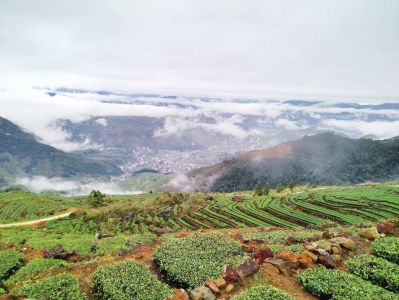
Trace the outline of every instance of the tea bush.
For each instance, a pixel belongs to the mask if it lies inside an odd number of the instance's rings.
[[[323,267],[318,267],[316,268],[308,269],[298,276],[304,287],[312,293],[312,294],[324,299],[332,299],[341,300],[346,299],[361,300],[373,300],[377,299],[382,300],[390,300],[399,299],[399,296],[380,287],[374,285],[352,274],[341,271],[337,271],[329,270]]]
[[[96,252],[100,254],[105,253],[117,253],[127,251],[138,245],[152,243],[157,237],[153,234],[135,234],[128,236],[120,235],[112,237],[100,239],[97,245]]]
[[[399,263],[399,238],[397,237],[385,237],[387,238],[378,239],[374,241],[371,245],[374,251],[374,255],[384,258],[395,263]]]
[[[35,279],[36,275],[41,272],[47,270],[55,268],[63,267],[68,265],[68,263],[62,260],[50,258],[44,259],[46,258],[40,258],[36,259],[33,259],[26,264],[26,265],[21,268],[7,281],[7,285],[13,284],[22,281],[31,280]]]
[[[346,262],[349,271],[354,274],[364,279],[372,282],[394,292],[399,292],[399,267],[397,264],[390,262],[385,259],[371,255],[365,254],[364,255],[360,255]]]
[[[202,284],[207,279],[211,278],[215,279],[221,276],[222,266],[241,254],[242,251],[241,244],[225,235],[212,233],[210,234],[201,234],[197,233],[187,237],[172,239],[166,241],[155,249],[153,256],[154,261],[158,264],[160,270],[165,272],[168,278],[175,283],[184,287],[189,287],[193,288]]]
[[[14,271],[19,268],[22,264],[24,258],[23,254],[15,250],[5,250],[0,252],[0,279],[5,279],[9,277],[13,271]]]
[[[263,285],[258,285],[250,288],[246,290],[237,296],[233,297],[232,300],[262,300],[266,299],[281,300],[294,300],[294,298],[285,292],[279,289],[275,288],[271,286],[262,284]]]
[[[85,295],[80,291],[80,288],[76,278],[68,274],[64,273],[52,277],[48,277],[38,282],[34,283],[25,284],[22,289],[23,293],[30,298],[42,300],[81,300],[86,299]]]
[[[174,291],[167,286],[167,285],[161,282],[144,266],[132,260],[127,260],[108,266],[99,267],[93,274],[94,289],[98,295],[103,300],[109,300],[113,299],[124,300],[128,300],[132,299],[139,300],[163,300]]]

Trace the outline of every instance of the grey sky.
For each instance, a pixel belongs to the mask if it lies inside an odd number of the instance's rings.
[[[317,0],[278,0],[272,1],[234,0],[128,1],[34,0],[1,0],[0,5],[0,89],[16,88],[20,85],[71,86],[138,91],[195,94],[215,94],[288,98],[347,100],[371,102],[399,102],[399,0]]]

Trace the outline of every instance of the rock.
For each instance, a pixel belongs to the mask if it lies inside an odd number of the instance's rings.
[[[337,237],[329,240],[332,242],[337,243],[343,247],[349,250],[351,250],[355,249],[356,245],[354,241],[352,239],[344,237]]]
[[[317,225],[309,224],[304,228],[311,230],[321,230],[321,227]]]
[[[295,237],[293,236],[289,236],[284,242],[284,244],[289,245],[287,244],[299,243],[303,243],[305,240],[302,238]]]
[[[304,255],[309,257],[313,262],[317,262],[318,258],[318,256],[312,252],[308,250],[305,250],[301,253]]]
[[[306,250],[313,252],[315,252],[317,248],[317,243],[313,242],[305,242],[303,246]]]
[[[317,243],[317,247],[318,249],[322,249],[326,251],[331,253],[331,242],[326,240],[322,240],[318,242]]]
[[[322,238],[325,239],[329,240],[330,239],[335,237],[335,234],[327,230],[328,231],[324,231],[322,234]]]
[[[218,288],[224,288],[222,287],[226,286],[226,280],[222,278],[218,278],[220,279],[213,280],[213,281]]]
[[[234,282],[238,281],[239,277],[239,275],[234,267],[233,267],[229,265],[225,265],[224,267],[223,265],[223,277],[226,281],[227,282]]]
[[[270,248],[268,247],[262,247],[262,248],[255,250],[253,254],[254,259],[260,264],[262,264],[265,260],[266,258],[273,257],[273,254]]]
[[[378,223],[377,222],[376,226],[379,233],[389,234],[393,234],[394,232],[394,226],[392,222],[388,221],[382,221]]]
[[[77,254],[76,253],[75,251],[67,251],[65,250],[61,247],[56,247],[46,251],[45,258],[53,258],[58,259],[67,260],[71,257]]]
[[[237,232],[237,233],[232,234],[231,237],[233,239],[242,243],[244,240],[243,236],[242,235],[242,234]]]
[[[326,253],[325,255],[320,255],[318,259],[318,262],[328,268],[335,268],[336,263],[330,254]]]
[[[368,239],[373,240],[380,237],[378,231],[376,227],[368,227],[370,228],[366,228],[362,230],[361,231],[360,236]]]
[[[241,202],[245,200],[241,197],[239,196],[238,196],[234,196],[230,199],[235,202]]]
[[[234,287],[234,285],[232,284],[228,284],[226,287],[225,291],[227,292],[225,293],[231,293],[233,291]]]
[[[331,255],[331,256],[334,261],[335,261],[336,265],[340,262],[341,262],[342,259],[340,255],[338,254],[335,254]]]
[[[167,297],[166,300],[190,300],[190,298],[186,291],[183,289],[175,289],[173,295]]]
[[[317,253],[320,255],[324,255],[329,254],[326,250],[319,248],[321,249],[317,249]]]
[[[190,296],[192,300],[215,300],[216,298],[216,297],[209,288],[205,287],[206,286],[202,286],[190,291]]]
[[[338,237],[353,238],[353,233],[351,232],[345,231],[344,232],[340,232],[337,234],[337,238]]]
[[[259,265],[256,261],[249,259],[242,264],[237,267],[237,272],[241,279],[242,278],[247,277],[253,274],[259,270]]]
[[[333,254],[341,254],[341,249],[339,245],[334,245],[333,247],[332,245],[331,252]]]
[[[212,292],[212,293],[217,294],[221,293],[220,292],[219,288],[216,285],[213,280],[206,280],[205,282],[205,286],[209,288]]]
[[[290,267],[289,266],[288,262],[284,261],[286,260],[275,258],[267,258],[265,261],[265,263],[269,263],[276,267],[280,272],[286,276],[290,276],[292,273],[292,271]]]
[[[279,250],[275,257],[278,258],[282,259],[288,262],[290,268],[294,269],[298,269],[299,265],[298,256],[294,253],[290,251],[286,250]]]
[[[307,268],[313,265],[313,262],[311,258],[310,257],[303,254],[299,254],[298,257],[298,261],[301,268]]]

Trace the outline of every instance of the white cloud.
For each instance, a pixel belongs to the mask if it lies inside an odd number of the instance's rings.
[[[87,195],[93,190],[99,190],[103,193],[108,194],[138,194],[142,192],[135,190],[126,190],[121,188],[114,183],[102,182],[97,181],[93,180],[82,182],[75,180],[68,180],[61,178],[53,177],[55,178],[49,178],[41,176],[35,176],[33,177],[28,177],[18,178],[15,180],[15,184],[24,186],[33,192],[62,192],[72,196],[81,195]]]
[[[108,124],[107,119],[103,118],[99,118],[94,121],[98,124],[104,126],[102,127],[106,127]]]
[[[388,122],[384,121],[377,121],[369,122],[358,120],[325,120],[321,122],[326,126],[326,128],[339,131],[343,131],[353,136],[354,135],[360,137],[360,136],[373,135],[380,139],[385,139],[397,136],[399,135],[399,121]]]

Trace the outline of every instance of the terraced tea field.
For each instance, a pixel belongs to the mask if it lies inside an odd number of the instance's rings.
[[[185,202],[142,210],[138,209],[132,210],[127,209],[115,218],[102,219],[83,216],[50,222],[47,228],[78,232],[91,233],[106,230],[136,233],[156,233],[162,230],[170,231],[208,229],[214,228],[219,229],[234,227],[260,227],[275,226],[289,228],[301,226],[320,225],[333,222],[344,225],[359,224],[365,224],[383,219],[390,219],[399,217],[399,187],[379,184],[368,186],[364,185],[352,187],[337,187],[311,190],[290,194],[285,193],[281,194],[273,193],[269,196],[253,196],[251,192],[241,193],[239,197],[232,194],[213,194],[204,196],[199,205],[194,206]],[[109,212],[113,208],[112,204],[103,209]]]
[[[71,198],[63,197],[53,194],[37,194],[28,192],[16,191],[6,192],[0,193],[0,223],[10,223],[25,220],[32,220],[53,215],[53,214],[65,211],[76,203],[76,198]]]
[[[28,213],[17,213],[14,217],[6,216],[5,220],[21,221],[38,215],[45,217],[61,210],[74,207],[78,210],[68,217],[30,226],[0,229],[0,297],[8,300],[27,297],[37,299],[90,299],[94,300],[117,299],[165,300],[186,299],[242,299],[246,300],[279,299],[393,299],[398,299],[399,250],[399,186],[386,184],[372,184],[347,187],[334,187],[314,189],[303,187],[293,193],[272,191],[269,196],[253,196],[253,192],[243,192],[232,194],[210,193],[155,193],[131,196],[109,196],[101,207],[92,207],[85,197],[75,198],[15,192],[0,194],[4,207],[16,207],[21,204]],[[208,293],[208,298],[197,298],[196,293]],[[31,205],[37,199],[38,205]]]

